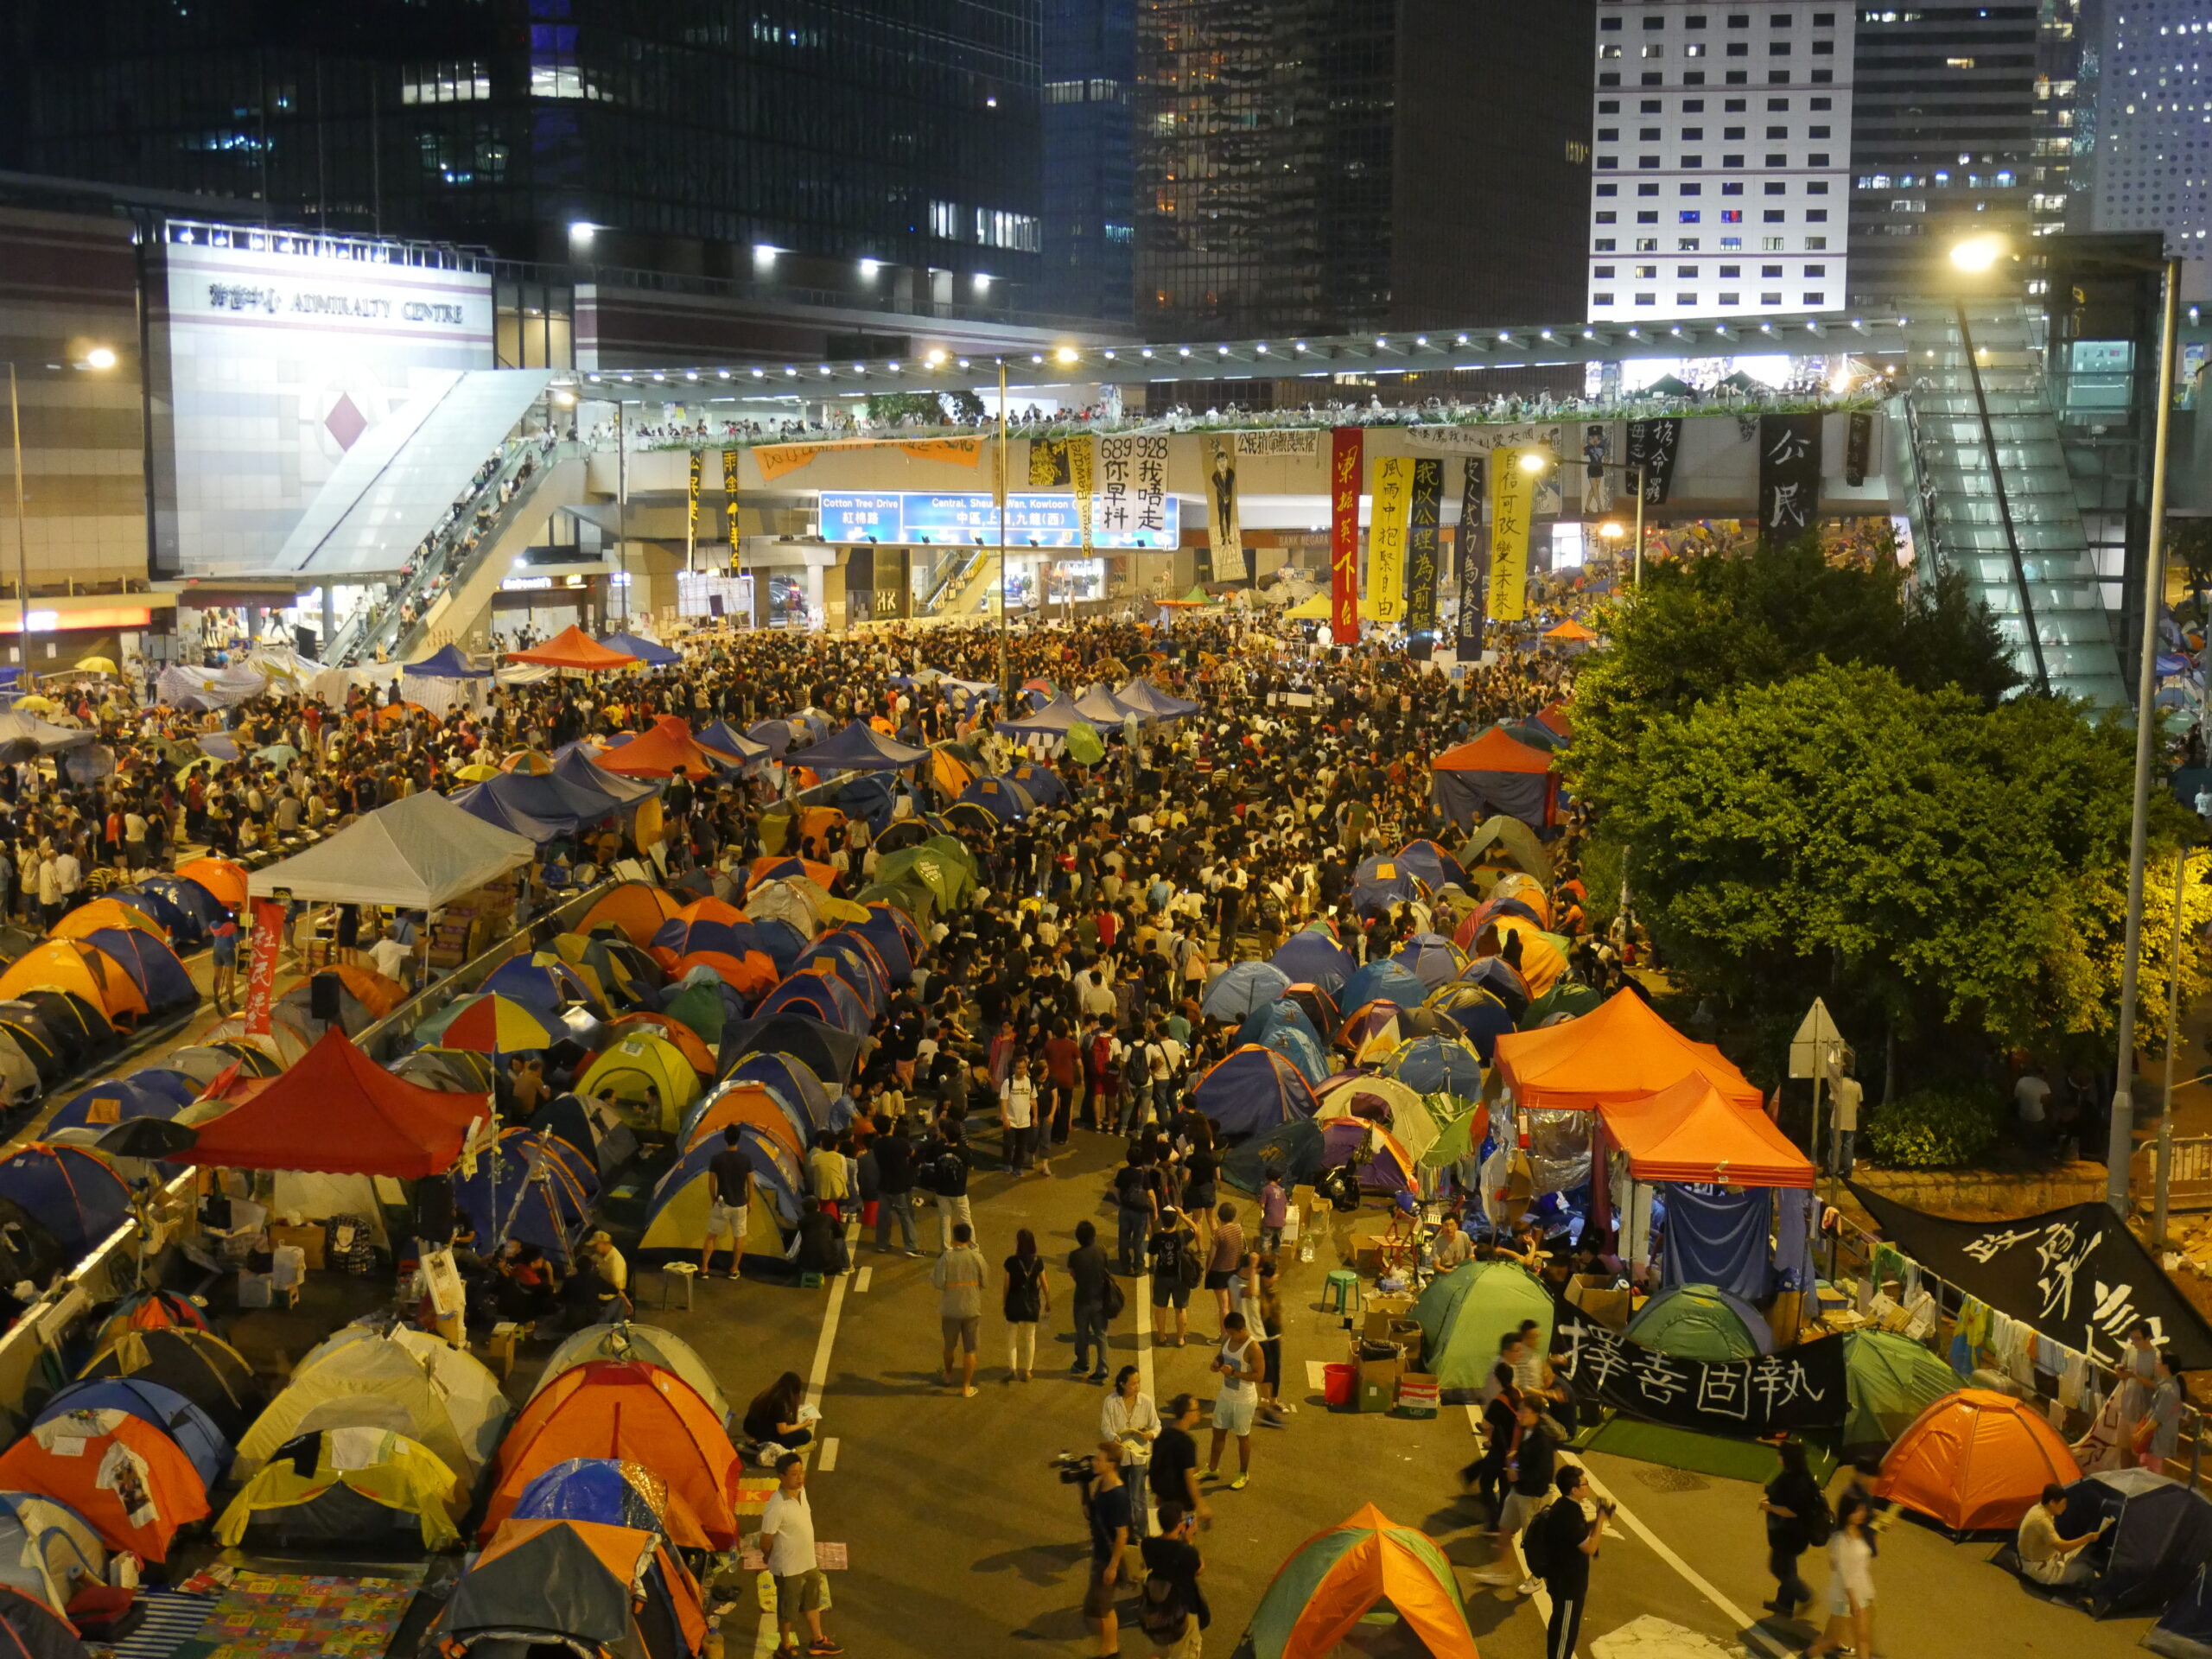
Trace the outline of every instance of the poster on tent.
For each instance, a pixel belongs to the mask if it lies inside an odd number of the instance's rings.
[[[1852,1189],[1888,1242],[1928,1270],[2008,1317],[2102,1365],[2116,1364],[2127,1347],[2127,1333],[2138,1321],[2150,1325],[2153,1343],[2171,1351],[2185,1371],[2212,1367],[2212,1328],[2168,1279],[2153,1257],[2106,1205],[2095,1202],[1995,1224],[1949,1220],[1904,1206],[1853,1183]]]
[[[1359,638],[1358,600],[1359,515],[1363,435],[1358,428],[1338,427],[1332,431],[1331,638],[1337,645],[1357,645]]]
[[[1737,1438],[1764,1437],[1838,1427],[1845,1421],[1848,1403],[1843,1342],[1830,1337],[1756,1359],[1711,1362],[1675,1357],[1626,1338],[1563,1301],[1554,1308],[1554,1323],[1555,1370],[1573,1381],[1582,1397],[1635,1417],[1704,1433]]]
[[[252,931],[246,993],[243,1007],[243,1032],[249,1036],[265,1036],[270,1034],[275,983],[285,922],[286,903],[281,899],[257,899],[251,902]]]

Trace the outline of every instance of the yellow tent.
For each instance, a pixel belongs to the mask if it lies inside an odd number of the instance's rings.
[[[578,1083],[576,1092],[588,1101],[611,1089],[618,1108],[633,1128],[673,1134],[679,1126],[683,1112],[700,1093],[699,1077],[680,1049],[664,1037],[640,1030],[603,1052]],[[649,1112],[647,1089],[658,1090],[659,1099],[658,1113]]]
[[[359,1504],[347,1503],[345,1494],[351,1493],[391,1511],[395,1526],[412,1517],[425,1548],[438,1549],[461,1541],[454,1514],[457,1493],[463,1510],[467,1501],[454,1472],[430,1451],[404,1435],[380,1427],[349,1427],[325,1430],[318,1436],[313,1471],[300,1473],[296,1457],[264,1464],[223,1512],[214,1529],[219,1541],[234,1548],[246,1539],[251,1524],[265,1521],[282,1541],[321,1542],[353,1535],[362,1521]]]

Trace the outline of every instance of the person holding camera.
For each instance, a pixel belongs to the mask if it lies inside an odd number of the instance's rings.
[[[1572,1659],[1588,1592],[1590,1562],[1599,1550],[1604,1521],[1613,1512],[1610,1503],[1596,1502],[1594,1518],[1590,1511],[1592,1497],[1586,1471],[1579,1464],[1562,1466],[1554,1479],[1558,1495],[1529,1528],[1531,1562],[1553,1602],[1545,1646],[1546,1659]]]

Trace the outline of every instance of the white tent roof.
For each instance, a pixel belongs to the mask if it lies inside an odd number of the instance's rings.
[[[439,794],[425,792],[408,797],[379,809],[298,855],[251,873],[249,892],[260,897],[287,890],[296,898],[313,902],[391,906],[404,908],[435,908],[483,885],[536,856],[532,842],[478,819]]]

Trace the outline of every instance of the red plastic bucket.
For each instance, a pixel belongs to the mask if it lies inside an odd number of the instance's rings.
[[[1332,1363],[1324,1366],[1324,1393],[1325,1404],[1331,1408],[1349,1407],[1354,1403],[1357,1391],[1357,1367],[1349,1363]]]

